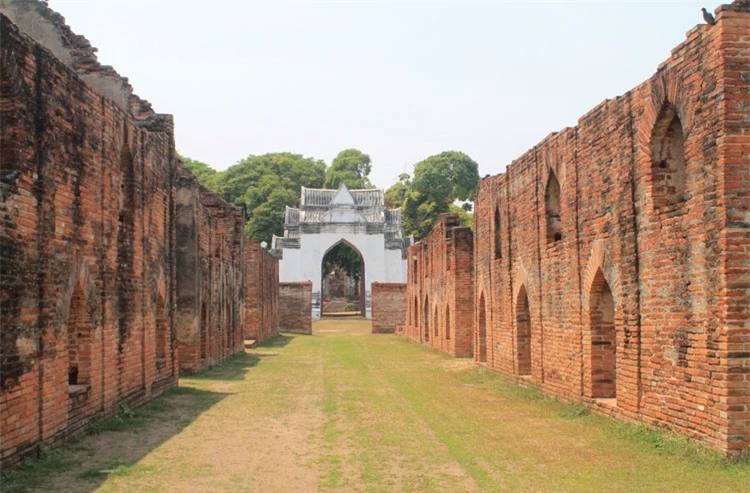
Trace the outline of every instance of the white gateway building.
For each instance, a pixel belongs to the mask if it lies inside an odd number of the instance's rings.
[[[407,278],[406,250],[412,240],[402,238],[400,209],[385,209],[384,194],[381,189],[348,190],[343,184],[338,190],[302,188],[300,208],[287,207],[285,213],[285,229],[283,237],[273,236],[271,252],[280,258],[280,282],[312,281],[312,313],[314,320],[321,317],[321,290],[324,275],[323,264],[326,254],[339,244],[344,243],[358,253],[362,261],[361,280],[362,314],[371,319],[370,287],[373,282],[405,283]]]

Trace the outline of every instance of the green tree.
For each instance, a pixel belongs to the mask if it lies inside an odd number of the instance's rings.
[[[454,205],[455,201],[468,201],[473,200],[479,178],[477,163],[464,153],[453,151],[448,151],[429,157],[414,166],[414,179],[410,181],[408,175],[400,175],[399,182],[390,187],[386,193],[387,201],[396,206],[401,205],[403,230],[405,235],[414,235],[417,240],[423,238],[428,234],[439,214],[447,212],[457,212],[462,223],[470,228],[473,224],[471,213],[471,202],[465,202],[462,206]]]
[[[249,156],[223,173],[219,185],[219,190],[225,200],[245,207],[247,217],[246,232],[253,240],[270,242],[272,235],[283,235],[285,206],[295,207],[299,205],[301,187],[321,188],[325,177],[325,163],[321,160],[290,153],[271,153],[258,156]]]
[[[327,253],[324,260],[325,268],[325,272],[328,273],[339,267],[343,268],[349,276],[354,278],[357,282],[361,279],[362,269],[362,260],[360,256],[355,250],[345,243],[339,243]]]
[[[399,181],[390,187],[385,193],[385,206],[392,209],[400,208],[403,204],[407,194],[410,190],[411,186],[410,175],[405,173],[399,174]]]
[[[348,149],[340,152],[332,162],[330,167],[326,170],[323,188],[332,189],[338,189],[341,184],[345,184],[349,189],[357,189],[374,188],[368,177],[371,170],[371,161],[369,156],[356,149]]]
[[[479,178],[477,163],[464,153],[455,151],[447,151],[437,155],[431,156],[415,165],[414,172],[414,189],[428,196],[433,202],[446,202],[451,203],[456,200],[473,200]]]
[[[186,167],[188,169],[196,176],[202,185],[212,190],[216,191],[218,187],[218,183],[221,175],[222,174],[207,164],[178,154],[178,158],[182,160]]]

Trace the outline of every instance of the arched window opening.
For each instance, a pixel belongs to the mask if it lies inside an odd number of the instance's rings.
[[[501,225],[500,210],[498,205],[495,210],[494,219],[494,247],[495,259],[501,259],[502,255]]]
[[[610,287],[599,270],[592,285],[590,309],[591,331],[591,394],[593,398],[616,398],[616,336],[614,302]]]
[[[562,231],[560,186],[559,182],[554,172],[550,168],[550,172],[545,193],[545,203],[547,226],[547,244],[551,245],[562,239]]]
[[[434,309],[434,317],[433,321],[434,329],[434,335],[437,339],[438,338],[439,334],[439,317],[437,305]]]
[[[450,341],[451,337],[451,328],[450,311],[450,307],[446,305],[445,324],[445,339]]]
[[[666,104],[662,109],[652,132],[650,146],[652,161],[652,195],[655,207],[661,207],[678,203],[684,199],[683,195],[686,187],[686,164],[684,152],[684,134],[682,125],[675,108],[670,104]]]
[[[68,385],[87,385],[91,383],[91,360],[92,326],[87,307],[87,301],[81,285],[77,284],[72,295],[67,323],[68,365]]]
[[[169,334],[169,326],[164,299],[161,295],[158,295],[156,305],[155,345],[155,354],[157,366],[157,370],[161,370],[165,364],[169,350],[169,343],[170,339]]]
[[[424,334],[424,340],[425,342],[429,341],[430,337],[429,324],[429,300],[427,296],[425,298],[423,309]]]
[[[487,362],[487,344],[486,321],[486,311],[484,294],[482,293],[480,297],[479,306],[478,329],[477,345],[478,351],[478,357],[480,362]]]
[[[516,308],[516,335],[517,357],[517,370],[519,375],[530,375],[532,366],[531,361],[532,338],[531,323],[531,318],[528,298],[525,287],[522,286],[517,299]]]

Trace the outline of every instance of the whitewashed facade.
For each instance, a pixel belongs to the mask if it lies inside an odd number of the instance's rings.
[[[367,319],[371,318],[370,295],[372,282],[405,283],[407,278],[406,249],[411,241],[402,237],[400,209],[385,209],[384,194],[381,189],[349,190],[343,185],[337,190],[302,188],[300,208],[286,208],[284,237],[273,236],[271,252],[280,258],[280,282],[312,281],[313,291],[312,315],[315,320],[321,317],[320,302],[323,258],[333,247],[342,242],[346,243],[361,255],[363,262],[363,275],[365,290],[365,309]]]

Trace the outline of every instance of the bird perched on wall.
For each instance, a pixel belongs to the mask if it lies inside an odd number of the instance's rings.
[[[0,179],[1,182],[7,184],[11,184],[17,180],[20,176],[21,172],[17,170],[10,173],[2,176]]]
[[[716,23],[714,16],[710,13],[704,8],[700,9],[702,10],[703,18],[707,24],[711,25],[715,25]]]

